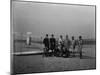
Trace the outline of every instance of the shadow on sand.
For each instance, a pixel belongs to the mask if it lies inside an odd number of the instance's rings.
[[[96,57],[87,56],[83,55],[81,59],[95,59]],[[69,57],[65,57],[65,56],[62,58],[80,58],[80,56],[79,55],[75,55],[75,56],[70,55]]]

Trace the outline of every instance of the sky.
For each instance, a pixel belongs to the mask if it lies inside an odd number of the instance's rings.
[[[54,37],[59,37],[59,35],[61,35],[65,36],[67,34],[70,36],[68,37],[75,36],[76,38],[80,35],[82,35],[83,38],[95,38],[95,7],[93,6],[85,6],[73,5],[53,4],[43,3],[27,2],[23,2],[13,1],[12,4],[12,16],[13,32],[15,32],[25,34],[28,32],[32,32],[32,35],[38,37],[42,37],[40,36],[44,37],[46,35],[44,34],[49,34],[49,35],[53,34],[56,36]]]

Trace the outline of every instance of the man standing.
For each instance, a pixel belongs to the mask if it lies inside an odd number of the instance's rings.
[[[75,56],[75,52],[76,40],[75,41],[74,36],[72,36],[72,38],[71,43],[73,52],[73,56]]]
[[[82,36],[79,36],[78,45],[78,47],[80,55],[80,60],[82,57],[82,47],[83,43]]]
[[[52,50],[52,54],[54,54],[56,42],[56,39],[55,39],[53,34],[52,33],[50,40],[50,49]]]
[[[44,47],[45,45],[45,50],[44,51],[46,56],[48,56],[49,50],[49,41],[48,34],[46,34],[46,36],[43,41]]]
[[[64,48],[65,48],[63,53],[64,53],[66,57],[67,55],[67,58],[70,54],[69,50],[70,46],[70,41],[68,37],[68,35],[66,35],[66,37],[64,41]]]
[[[29,47],[31,44],[32,39],[31,35],[32,33],[31,32],[27,32],[27,36],[26,43]]]

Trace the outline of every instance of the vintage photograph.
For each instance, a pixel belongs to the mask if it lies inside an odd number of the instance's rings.
[[[15,0],[11,0],[11,47],[11,73],[14,74],[29,74],[36,73],[51,72],[68,71],[83,70],[87,70],[96,69],[96,6],[94,5],[85,5],[77,4],[57,3],[43,2],[31,1]]]

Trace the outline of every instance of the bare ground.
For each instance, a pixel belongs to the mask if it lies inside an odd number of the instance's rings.
[[[83,56],[83,57],[84,58],[80,59],[78,53],[75,57],[71,57],[71,55],[69,58],[57,57],[52,56],[54,57],[44,57],[41,55],[32,55],[18,56],[14,56],[13,63],[13,69],[14,73],[20,74],[23,73],[30,73],[45,72],[49,72],[64,71],[79,70],[91,69],[95,69],[96,67],[95,51],[95,47],[94,45],[92,46],[88,46],[83,48],[83,53],[84,51]]]

